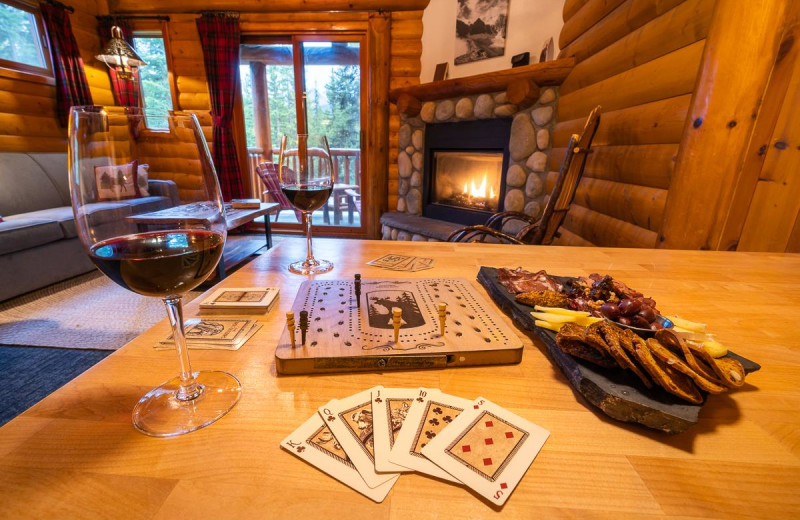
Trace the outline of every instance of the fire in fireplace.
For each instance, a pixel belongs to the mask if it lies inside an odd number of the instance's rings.
[[[490,152],[473,153],[463,152],[448,152],[440,151],[434,153],[434,166],[436,174],[434,181],[434,204],[443,204],[468,209],[495,212],[499,209],[499,195],[501,182],[503,157],[502,153]]]
[[[509,161],[510,118],[481,120],[427,125],[425,132],[424,195],[423,216],[469,225],[483,223],[491,214],[501,210],[505,191],[505,175]]]

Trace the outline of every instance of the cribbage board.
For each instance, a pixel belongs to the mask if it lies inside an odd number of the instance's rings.
[[[523,342],[490,302],[480,295],[466,279],[431,278],[427,279],[361,279],[360,310],[357,303],[353,280],[324,280],[306,281],[301,285],[292,308],[295,315],[295,348],[291,344],[288,328],[284,329],[275,353],[278,373],[290,374],[354,371],[378,371],[517,363],[522,360]],[[395,344],[391,307],[399,307],[403,310],[399,341]],[[305,345],[302,345],[298,316],[303,309],[308,312],[308,326]],[[445,335],[441,335],[437,305],[442,302],[447,304]]]

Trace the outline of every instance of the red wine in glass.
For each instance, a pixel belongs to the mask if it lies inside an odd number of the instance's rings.
[[[332,186],[282,186],[282,190],[292,204],[298,209],[305,212],[312,212],[322,207],[328,199],[332,191]]]
[[[123,287],[143,295],[161,297],[184,293],[194,288],[204,281],[216,265],[222,253],[225,238],[217,232],[201,230],[171,230],[123,236],[100,242],[91,247],[89,254],[91,259],[103,273]]]

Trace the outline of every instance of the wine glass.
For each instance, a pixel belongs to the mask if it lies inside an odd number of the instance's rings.
[[[144,434],[161,437],[180,435],[207,426],[227,413],[239,400],[242,388],[236,376],[220,371],[192,372],[185,340],[181,296],[203,282],[214,270],[221,257],[226,238],[226,227],[224,207],[216,174],[202,131],[195,115],[174,113],[155,116],[148,112],[147,122],[139,108],[89,106],[72,108],[69,125],[69,168],[72,205],[78,234],[91,259],[104,274],[123,287],[139,294],[163,298],[171,325],[180,366],[180,375],[163,383],[140,399],[133,411],[133,425]]]
[[[303,212],[307,239],[307,255],[305,260],[294,262],[289,265],[289,271],[303,275],[324,273],[333,269],[333,263],[326,260],[315,259],[312,250],[312,212],[326,204],[334,186],[333,165],[327,139],[324,135],[299,134],[291,137],[287,135],[282,136],[279,160],[279,176],[281,189],[293,206]]]

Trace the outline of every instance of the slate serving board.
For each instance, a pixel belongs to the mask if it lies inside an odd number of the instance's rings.
[[[573,389],[609,416],[620,421],[633,422],[672,434],[683,432],[697,422],[701,406],[688,403],[659,388],[647,389],[630,371],[600,367],[562,352],[557,346],[554,332],[535,326],[535,318],[529,314],[534,308],[516,302],[513,295],[497,281],[497,268],[481,267],[477,279],[488,292],[494,303],[511,316],[516,325],[536,335],[546,346],[550,357],[565,375]],[[760,365],[729,351],[729,356],[741,362],[747,374],[760,369]]]

